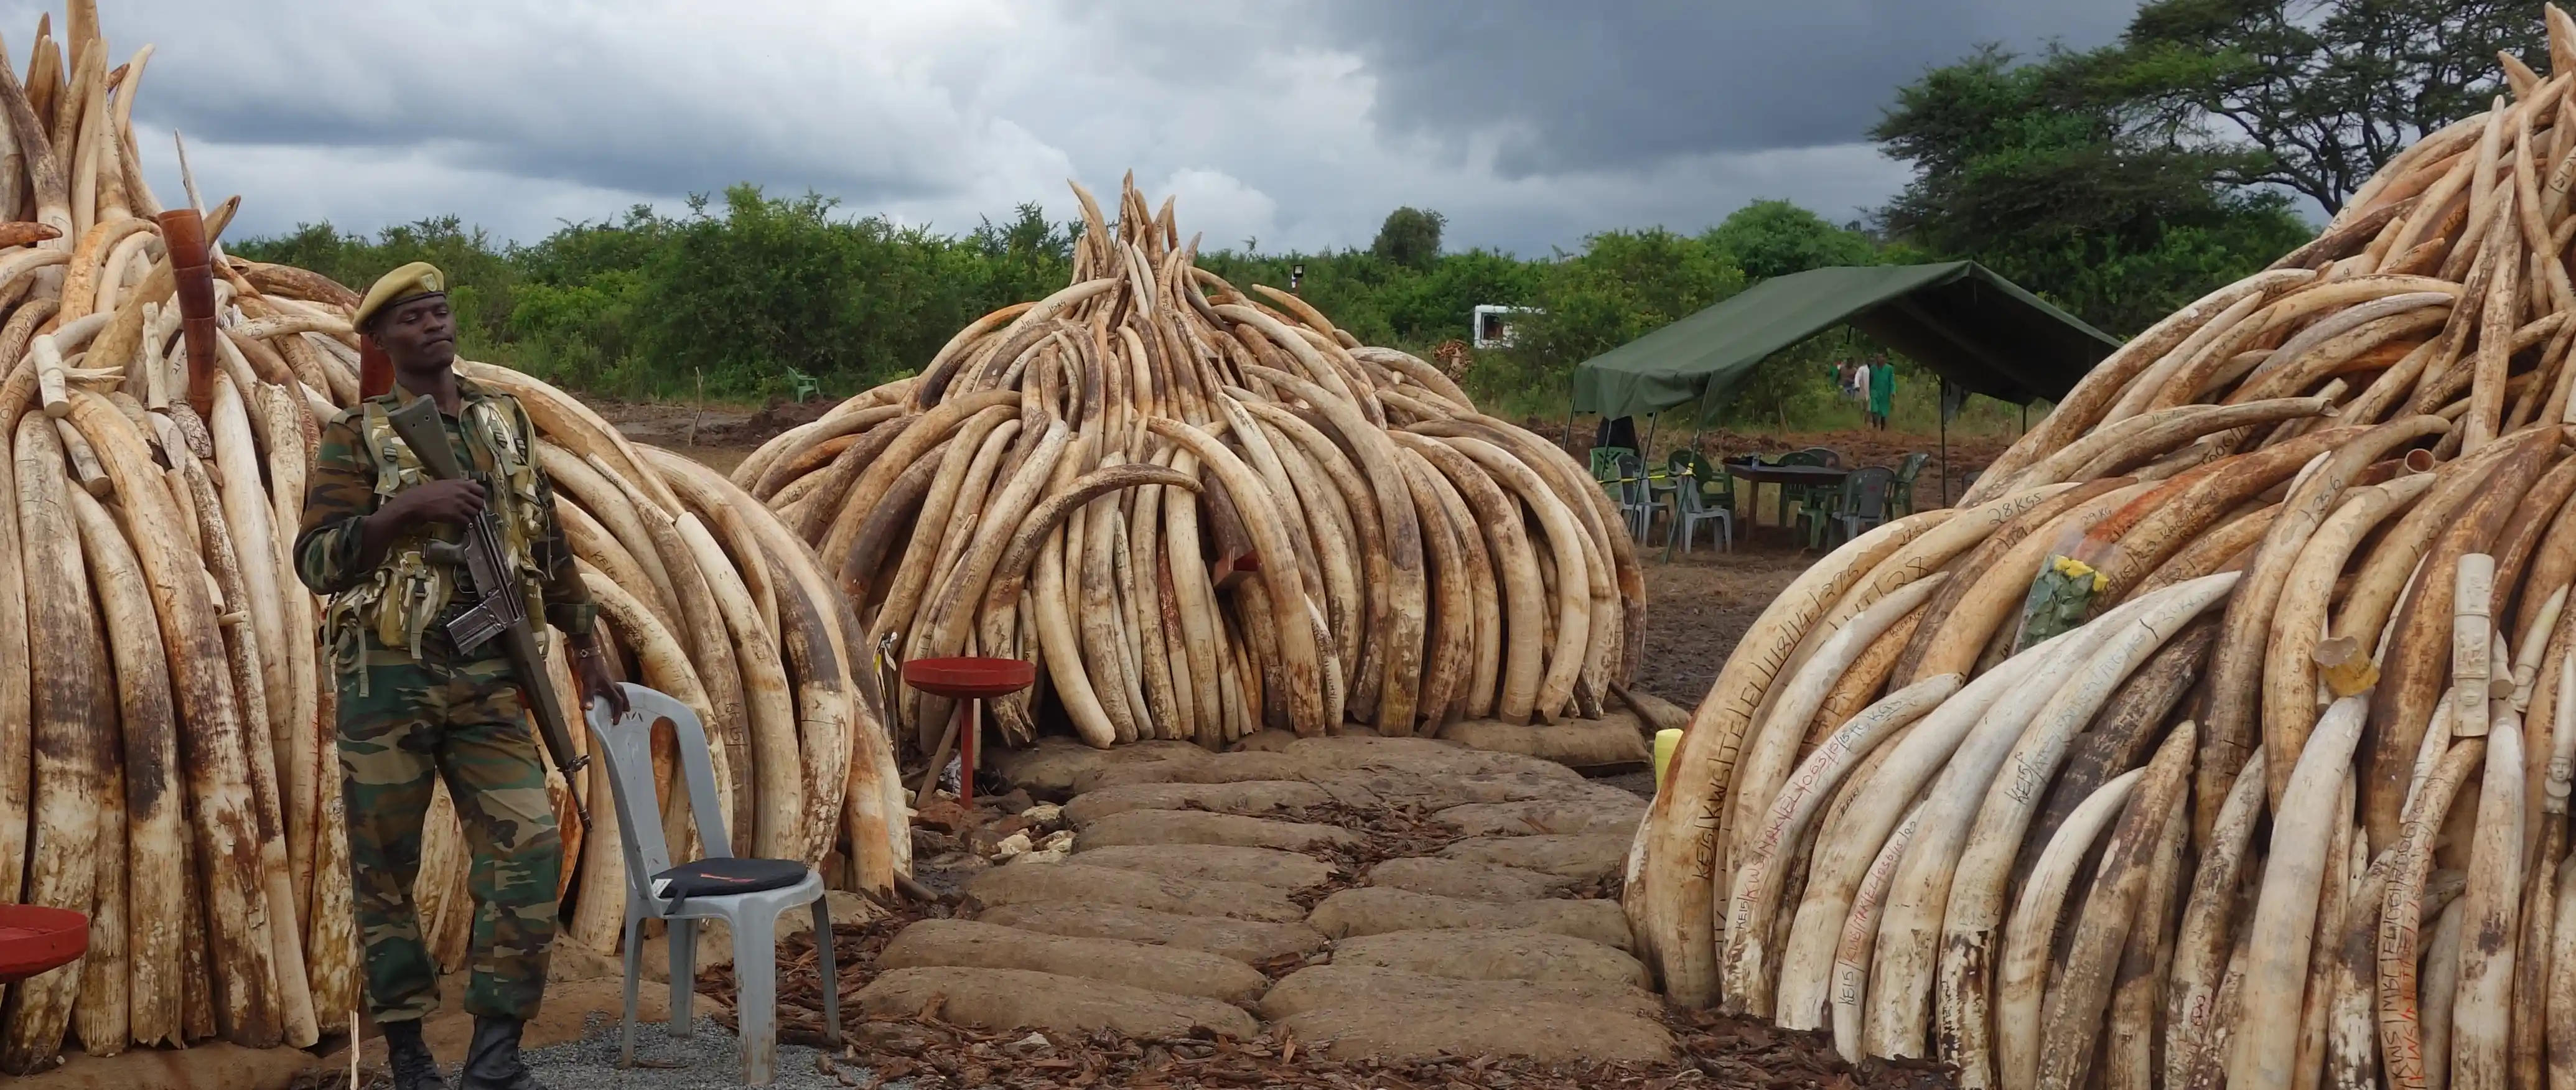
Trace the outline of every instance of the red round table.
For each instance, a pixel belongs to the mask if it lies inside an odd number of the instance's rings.
[[[980,701],[1027,689],[1035,680],[1034,664],[1025,660],[982,657],[954,657],[910,660],[902,665],[902,680],[913,688],[957,701],[957,737],[960,748],[961,804],[971,809],[973,801],[973,779],[977,756],[977,737],[980,732]]]
[[[82,912],[24,904],[0,904],[0,983],[15,982],[67,964],[85,954],[89,921]]]

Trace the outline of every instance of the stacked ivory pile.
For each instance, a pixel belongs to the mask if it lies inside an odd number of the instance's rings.
[[[1972,1087],[2282,1087],[2569,1086],[2576,1076],[2576,864],[2566,858],[2571,747],[2576,749],[2576,611],[2565,608],[2576,559],[2576,451],[2571,451],[2570,179],[2576,177],[2576,23],[2549,9],[2552,78],[2505,58],[2511,94],[2394,158],[2311,246],[2178,312],[2112,354],[1951,509],[1917,514],[1864,535],[1805,572],[1752,627],[1697,711],[1641,836],[1627,899],[1640,939],[1674,997],[1830,1031],[1846,1055],[1942,1058]],[[2072,604],[2091,620],[2060,635],[2050,611]]]
[[[1085,219],[1067,289],[987,315],[960,332],[914,377],[869,390],[761,448],[732,475],[812,543],[860,613],[879,664],[971,653],[1032,660],[1080,737],[1097,747],[1157,737],[1221,744],[1268,725],[1316,735],[1356,721],[1390,734],[1428,733],[1457,718],[1597,717],[1611,686],[1635,670],[1644,608],[1641,577],[1617,514],[1583,469],[1552,443],[1479,411],[1443,372],[1403,352],[1363,346],[1297,297],[1255,286],[1256,300],[1195,265],[1164,201],[1157,215],[1129,183],[1114,228],[1077,185]],[[945,701],[906,689],[896,712],[932,753],[949,718]],[[1026,696],[995,702],[995,720],[1012,741],[1032,737],[1035,715]]]
[[[91,1053],[217,1037],[249,1046],[304,1045],[349,1024],[359,987],[328,660],[314,640],[321,605],[297,581],[289,554],[321,425],[357,396],[351,291],[303,270],[233,261],[172,267],[180,229],[165,241],[126,120],[150,50],[112,66],[91,4],[74,2],[61,44],[40,23],[28,78],[0,70],[0,321],[0,743],[0,899],[81,910],[93,920],[85,959],[11,988],[0,1014],[0,1070],[40,1069],[72,1035]],[[836,860],[838,882],[887,889],[909,853],[895,770],[846,610],[801,540],[719,475],[661,451],[635,448],[569,396],[508,370],[464,364],[468,375],[519,396],[546,437],[540,452],[624,673],[693,704],[717,736],[723,807],[739,853]],[[626,893],[603,769],[570,786],[599,825],[580,829],[558,777],[574,941],[615,950]],[[458,967],[472,926],[466,848],[443,791],[432,813],[418,890],[436,956]],[[211,288],[215,318],[184,333],[180,302],[192,279]],[[235,203],[205,215],[205,236],[219,235]],[[574,693],[555,640],[557,690]]]

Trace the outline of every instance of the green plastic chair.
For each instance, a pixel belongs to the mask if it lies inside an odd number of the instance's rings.
[[[1733,477],[1720,465],[1711,462],[1696,449],[1682,448],[1672,452],[1668,460],[1669,471],[1674,478],[1695,482],[1706,504],[1733,508],[1736,503]]]
[[[1895,511],[1901,515],[1910,515],[1914,512],[1912,488],[1922,469],[1928,464],[1930,455],[1922,452],[1912,452],[1903,456],[1895,469],[1891,483],[1890,500]]]
[[[1618,461],[1623,456],[1635,456],[1631,448],[1608,446],[1596,446],[1590,449],[1589,467],[1592,478],[1615,502],[1623,499],[1619,478]]]
[[[1792,527],[1807,522],[1812,518],[1820,520],[1838,506],[1841,489],[1833,485],[1784,485],[1780,486],[1787,501],[1796,505],[1800,510],[1791,520]],[[1840,455],[1825,448],[1809,448],[1785,453],[1770,461],[1771,465],[1833,467],[1839,464]]]
[[[1866,530],[1882,524],[1887,520],[1894,472],[1886,467],[1867,467],[1856,471],[1848,478],[1837,505],[1829,516],[1814,521],[1811,547],[1821,548],[1824,544],[1848,542]]]

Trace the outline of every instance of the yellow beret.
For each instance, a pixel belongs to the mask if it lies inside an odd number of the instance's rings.
[[[427,295],[443,294],[446,289],[443,273],[431,263],[413,262],[392,270],[374,282],[352,317],[352,326],[363,331],[376,314],[394,305]]]

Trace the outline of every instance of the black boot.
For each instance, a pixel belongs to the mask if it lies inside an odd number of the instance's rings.
[[[524,1023],[516,1019],[477,1016],[475,1030],[462,1073],[461,1090],[546,1090],[521,1063],[519,1052]]]
[[[420,1021],[407,1020],[381,1024],[387,1048],[394,1090],[447,1090],[434,1055],[423,1041]]]

